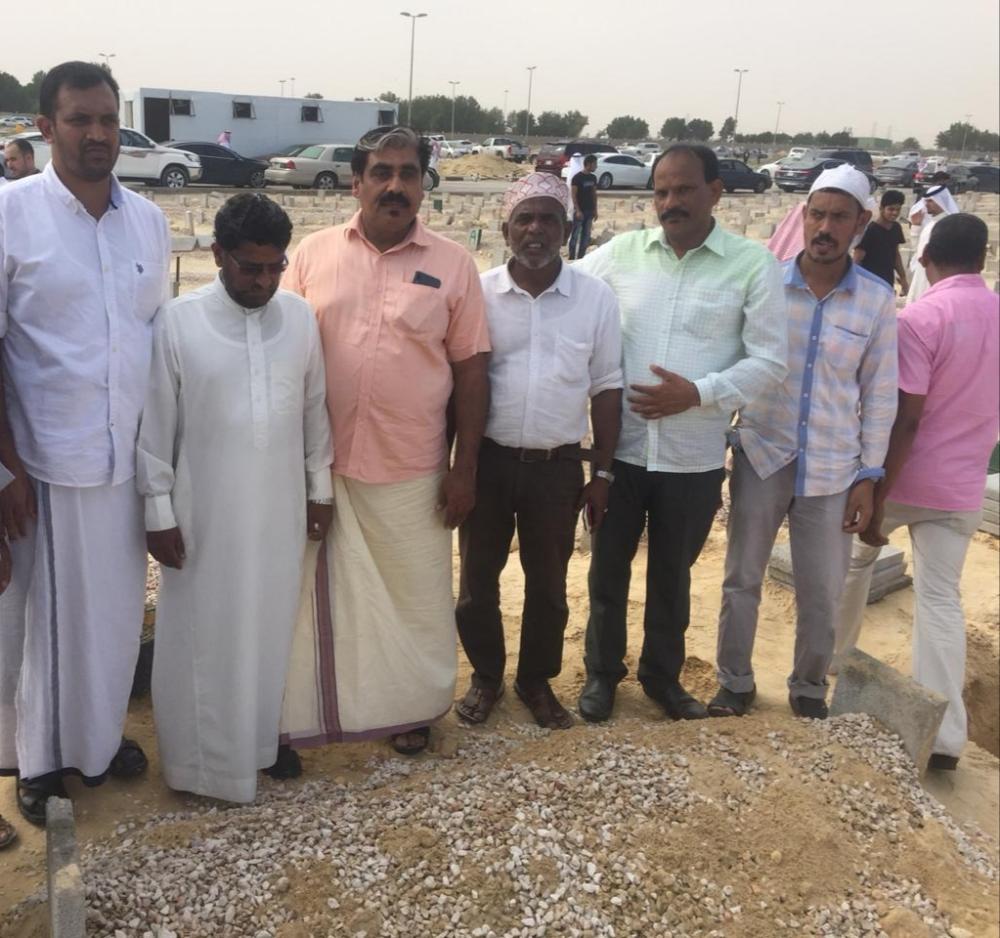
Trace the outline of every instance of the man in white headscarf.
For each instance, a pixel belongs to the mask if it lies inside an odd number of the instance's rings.
[[[584,170],[584,156],[579,152],[574,152],[571,156],[567,168],[563,174],[566,181],[567,186],[571,185],[573,179],[576,175]],[[567,219],[572,222],[574,219],[574,211],[572,202],[570,202],[567,209]]]
[[[910,217],[918,216],[924,219],[917,242],[910,260],[910,284],[906,300],[907,305],[916,301],[930,287],[925,268],[919,262],[937,220],[946,215],[958,213],[960,210],[954,198],[945,185],[931,186],[909,212]]]

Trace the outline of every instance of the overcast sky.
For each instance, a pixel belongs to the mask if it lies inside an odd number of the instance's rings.
[[[741,132],[773,131],[779,100],[784,101],[780,129],[787,132],[851,129],[856,136],[915,136],[928,148],[938,131],[969,116],[973,125],[997,131],[1000,75],[1000,12],[996,0],[757,0],[665,0],[577,0],[573,4],[540,0],[418,0],[331,3],[327,0],[221,0],[192,4],[155,0],[44,0],[44,21],[31,3],[6,4],[3,25],[8,37],[0,67],[26,82],[35,71],[74,57],[97,61],[99,52],[114,53],[111,67],[125,90],[143,86],[278,95],[280,79],[294,77],[297,96],[314,90],[333,100],[375,95],[389,90],[407,96],[411,22],[399,15],[402,9],[429,14],[416,23],[414,94],[450,94],[449,80],[461,81],[457,93],[474,95],[484,107],[503,106],[506,88],[508,110],[527,106],[529,65],[535,65],[531,111],[578,109],[589,116],[591,135],[621,113],[644,117],[655,135],[666,116],[704,117],[719,127],[736,106],[737,67],[750,68],[743,81],[739,123]]]

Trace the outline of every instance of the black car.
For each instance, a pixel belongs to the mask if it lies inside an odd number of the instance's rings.
[[[785,164],[775,173],[775,183],[782,191],[791,192],[797,190],[808,190],[816,179],[824,170],[833,168],[848,161],[841,158],[831,158],[814,155],[801,160]],[[877,177],[864,167],[852,164],[867,176],[872,193],[877,188],[878,182]]]
[[[719,160],[719,174],[726,192],[732,192],[738,189],[747,189],[759,193],[766,191],[772,185],[769,175],[757,172],[746,165],[742,160],[724,158]]]
[[[845,162],[868,174],[872,173],[873,163],[870,153],[864,149],[849,147],[820,149],[814,152],[814,156],[818,159],[833,159]]]
[[[1000,168],[993,165],[972,165],[967,167],[969,174],[977,178],[978,182],[977,191],[996,193],[1000,193]]]
[[[214,143],[204,142],[177,142],[171,144],[172,147],[197,154],[201,158],[202,172],[199,183],[216,185],[261,188],[265,185],[264,172],[269,164],[261,161],[245,157],[230,149]]]
[[[875,178],[880,186],[901,187],[913,187],[918,167],[916,160],[902,159],[893,159],[882,165],[875,172]]]

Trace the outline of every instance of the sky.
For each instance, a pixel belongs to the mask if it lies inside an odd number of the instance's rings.
[[[124,90],[144,86],[251,94],[280,94],[280,80],[294,77],[295,95],[318,92],[328,99],[369,98],[390,90],[406,98],[409,77],[411,22],[400,11],[429,14],[416,22],[413,94],[451,94],[450,81],[458,81],[457,93],[473,95],[485,107],[525,108],[528,99],[529,67],[534,65],[531,111],[578,109],[591,118],[586,133],[594,134],[616,116],[628,114],[646,119],[654,136],[667,116],[707,118],[718,128],[735,111],[739,68],[745,68],[739,111],[740,132],[773,132],[781,100],[780,131],[790,132],[850,129],[855,136],[915,137],[929,149],[937,132],[960,120],[996,132],[1000,118],[1000,5],[994,0],[833,0],[658,2],[651,0],[575,0],[574,4],[535,0],[408,0],[332,3],[327,0],[222,0],[190,6],[158,0],[44,0],[44,22],[30,4],[8,4],[4,10],[5,33],[26,38],[6,43],[0,67],[26,83],[34,72],[72,58],[100,61],[99,53],[114,54],[109,63]]]

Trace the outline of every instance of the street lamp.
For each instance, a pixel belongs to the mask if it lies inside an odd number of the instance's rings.
[[[732,70],[738,74],[738,85],[736,103],[734,116],[733,139],[735,143],[736,130],[738,126],[742,81],[743,75],[749,71],[749,68],[735,68]]]
[[[529,134],[530,124],[530,116],[533,74],[533,73],[537,66],[531,66],[526,68],[529,72],[529,77],[528,98],[525,122],[525,137],[527,138]]]
[[[777,101],[777,113],[775,127],[772,142],[772,148],[776,148],[776,137],[778,132],[782,107],[787,102],[781,101]]]
[[[117,55],[114,53],[109,53],[99,52],[97,56],[104,58],[105,62],[105,67],[108,72],[110,72],[110,59],[115,57]]]
[[[295,96],[294,90],[295,86],[294,84],[295,82],[295,78],[294,76],[287,79],[290,83],[290,95],[293,99]]]
[[[284,88],[286,81],[286,79],[280,79],[279,82],[281,97],[284,97]]]
[[[968,133],[972,114],[965,114],[965,122],[963,132],[963,138],[961,150],[960,160],[964,159]]]
[[[454,139],[455,133],[455,88],[462,82],[458,81],[448,81],[452,89],[452,98],[451,121],[451,135]]]
[[[413,75],[414,61],[415,33],[415,26],[416,20],[427,16],[429,14],[423,13],[418,13],[400,12],[402,16],[407,17],[411,19],[411,46],[408,99],[407,118],[407,124],[412,124]]]
[[[506,131],[507,129],[507,117],[508,97],[509,89],[504,89],[504,94],[503,117],[503,130]]]

